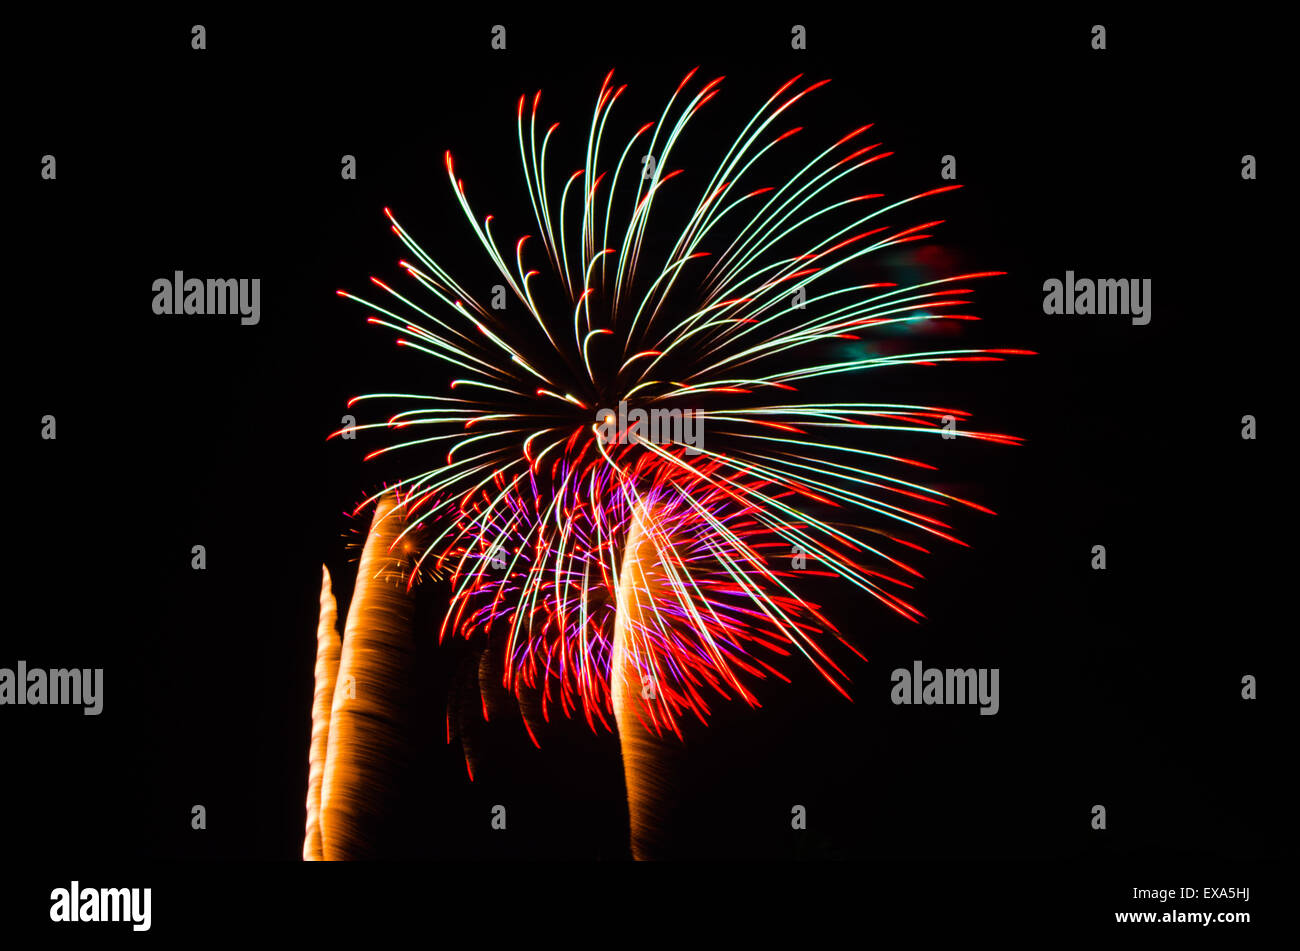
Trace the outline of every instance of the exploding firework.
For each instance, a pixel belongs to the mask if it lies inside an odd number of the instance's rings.
[[[704,179],[673,166],[690,123],[719,93],[721,79],[694,86],[694,70],[674,90],[658,119],[636,128],[606,167],[606,127],[627,87],[602,83],[587,133],[584,165],[564,178],[557,201],[547,163],[559,123],[539,132],[540,93],[517,101],[517,134],[523,181],[537,228],[504,253],[492,233],[493,215],[477,218],[449,151],[444,162],[454,196],[500,279],[499,299],[486,307],[384,210],[410,258],[399,263],[412,282],[405,292],[373,277],[381,303],[339,290],[371,311],[370,321],[396,332],[398,345],[452,365],[459,374],[444,394],[373,393],[350,402],[390,402],[388,418],[350,428],[402,434],[366,458],[397,452],[417,463],[395,485],[406,532],[421,532],[419,570],[448,580],[452,594],[439,637],[492,637],[501,644],[506,688],[540,692],[543,717],[553,708],[609,729],[680,737],[683,717],[704,719],[719,696],[758,705],[755,686],[768,677],[787,679],[781,660],[797,655],[846,697],[849,678],[833,655],[837,643],[859,653],[800,587],[799,575],[837,577],[910,621],[923,616],[904,596],[919,571],[909,563],[928,538],[959,542],[935,511],[954,505],[989,512],[985,507],[914,480],[927,463],[883,451],[902,433],[1016,443],[1016,437],[970,429],[964,411],[936,406],[843,400],[843,377],[860,393],[887,369],[995,359],[1024,350],[908,349],[923,327],[977,319],[966,311],[972,281],[1001,272],[964,273],[903,283],[880,280],[882,251],[926,239],[941,221],[896,225],[913,203],[960,187],[952,184],[896,199],[859,190],[864,170],[892,154],[867,141],[868,124],[800,155],[801,128],[787,128],[787,113],[824,83],[793,78],[762,103]],[[765,180],[778,155],[794,169]],[[676,224],[668,231],[653,213],[667,206]]]

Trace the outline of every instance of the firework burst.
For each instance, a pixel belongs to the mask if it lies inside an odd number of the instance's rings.
[[[926,538],[958,542],[936,511],[951,505],[990,510],[916,481],[913,472],[935,467],[883,451],[881,441],[902,433],[1016,443],[1015,437],[966,428],[967,413],[947,407],[845,400],[826,385],[849,375],[862,391],[886,368],[990,360],[1025,350],[900,349],[922,325],[977,319],[965,311],[972,280],[1001,272],[964,273],[906,284],[877,280],[881,251],[928,238],[940,220],[899,226],[894,221],[916,202],[959,187],[948,185],[898,199],[860,191],[864,169],[889,156],[859,128],[812,150],[774,181],[762,178],[775,156],[795,154],[807,133],[788,127],[787,113],[823,83],[791,79],[761,104],[705,180],[673,166],[687,127],[719,93],[721,79],[694,86],[694,70],[674,90],[657,121],[645,123],[607,154],[605,128],[626,88],[603,81],[587,133],[584,165],[565,177],[557,198],[547,163],[558,125],[539,126],[540,93],[517,101],[518,150],[536,231],[503,250],[492,233],[493,216],[477,217],[449,152],[444,161],[454,196],[514,304],[506,311],[486,307],[385,211],[410,258],[399,262],[412,284],[403,292],[373,277],[380,303],[340,290],[372,311],[370,321],[396,332],[398,344],[457,367],[459,375],[444,394],[374,393],[352,400],[391,402],[388,418],[356,427],[402,434],[367,458],[394,452],[423,461],[395,485],[408,531],[421,531],[420,569],[450,582],[452,598],[439,636],[500,638],[507,688],[540,690],[543,715],[553,708],[607,728],[631,714],[618,698],[640,694],[634,715],[654,734],[677,733],[686,714],[704,720],[718,696],[756,705],[755,684],[771,675],[786,680],[780,660],[797,654],[846,697],[848,677],[827,648],[848,642],[795,580],[816,572],[842,580],[910,621],[922,615],[905,597]],[[609,411],[619,405],[698,416],[706,439],[650,438]],[[669,231],[652,214],[667,205],[675,224]],[[805,558],[812,570],[794,571],[792,556]],[[844,344],[880,337],[878,346]]]

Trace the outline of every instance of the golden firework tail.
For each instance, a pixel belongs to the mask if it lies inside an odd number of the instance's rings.
[[[414,662],[413,601],[406,584],[405,551],[397,541],[404,527],[403,513],[390,493],[379,500],[360,561],[356,586],[348,613],[330,711],[319,809],[323,859],[344,860],[376,857],[376,835],[384,816],[386,804],[395,797],[401,774],[406,767],[411,693],[410,678]]]
[[[322,565],[322,577],[315,674],[315,687],[312,710],[312,730],[309,757],[309,787],[308,791],[306,831],[303,849],[303,860],[323,860],[320,819],[322,784],[328,744],[330,715],[340,659],[341,641],[337,628],[337,608],[328,568]]]
[[[619,582],[617,610],[612,651],[610,689],[620,742],[629,808],[631,852],[637,861],[665,857],[674,794],[674,777],[680,767],[683,754],[681,743],[662,718],[662,698],[650,665],[654,656],[646,642],[646,633],[654,631],[657,620],[652,613],[655,600],[664,596],[666,582],[651,511],[638,504],[624,553]]]

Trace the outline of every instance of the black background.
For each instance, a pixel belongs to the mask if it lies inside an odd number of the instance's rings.
[[[762,711],[722,708],[716,725],[688,733],[692,772],[681,854],[709,858],[853,858],[883,863],[1010,859],[1005,876],[1101,867],[1119,884],[1093,911],[1119,910],[1136,868],[1227,868],[1280,853],[1281,766],[1280,579],[1288,502],[1272,450],[1283,438],[1280,365],[1291,307],[1279,278],[1280,158],[1270,160],[1277,114],[1267,26],[1142,21],[1104,14],[895,19],[800,12],[736,19],[627,9],[590,17],[372,13],[285,21],[202,12],[133,22],[37,19],[11,37],[29,65],[16,94],[11,230],[21,267],[9,273],[8,384],[13,424],[10,615],[0,665],[105,667],[105,713],[92,719],[69,707],[4,709],[6,852],[41,863],[36,893],[69,880],[78,869],[152,860],[296,860],[301,852],[320,563],[329,563],[345,605],[350,507],[394,472],[361,459],[359,444],[326,440],[353,394],[441,376],[333,293],[394,277],[402,251],[380,210],[386,205],[453,271],[481,255],[447,187],[441,154],[450,147],[479,214],[526,209],[512,122],[517,95],[540,88],[574,167],[598,86],[609,69],[630,86],[624,122],[650,118],[689,68],[728,77],[697,135],[704,150],[795,72],[834,81],[798,107],[795,120],[823,142],[871,121],[899,187],[937,187],[941,155],[956,155],[961,189],[911,215],[948,219],[936,241],[966,267],[1010,272],[979,284],[968,346],[1025,347],[1040,354],[999,364],[922,370],[908,393],[969,408],[984,427],[1028,437],[1022,448],[960,444],[916,453],[942,465],[949,484],[999,512],[960,518],[958,534],[973,545],[925,559],[919,627],[849,598],[831,608],[871,659],[854,667],[851,705],[806,671],[762,691]],[[418,831],[393,854],[442,858],[628,859],[617,743],[576,724],[556,726],[533,751],[516,719],[485,732],[486,772],[469,784],[458,751],[432,742],[410,813]],[[1001,713],[890,705],[889,671],[919,658],[932,665],[1000,667]],[[262,323],[153,316],[150,284],[172,274],[262,278]],[[1069,269],[1081,276],[1151,278],[1153,322],[1042,315],[1042,282]],[[809,51],[791,51],[787,19],[808,26]],[[510,832],[489,829],[489,806],[510,806]],[[789,830],[790,804],[809,807],[808,832]],[[1260,181],[1241,181],[1242,154],[1260,158]],[[1244,673],[1260,677],[1260,700],[1239,699]],[[507,24],[509,51],[489,50],[489,29]],[[1108,50],[1089,49],[1092,23],[1108,25]],[[1239,438],[1244,413],[1260,418],[1259,441]],[[341,181],[339,158],[357,155],[359,180]],[[57,416],[58,441],[39,440],[39,418]],[[38,160],[56,154],[58,180],[40,181]],[[190,50],[191,24],[207,26],[208,50]],[[1092,804],[1108,807],[1107,831],[1089,828]],[[208,570],[190,570],[191,545],[206,545]],[[1108,570],[1090,570],[1092,545],[1107,546]],[[208,829],[190,829],[192,805],[207,807]],[[445,648],[449,671],[464,651]]]

